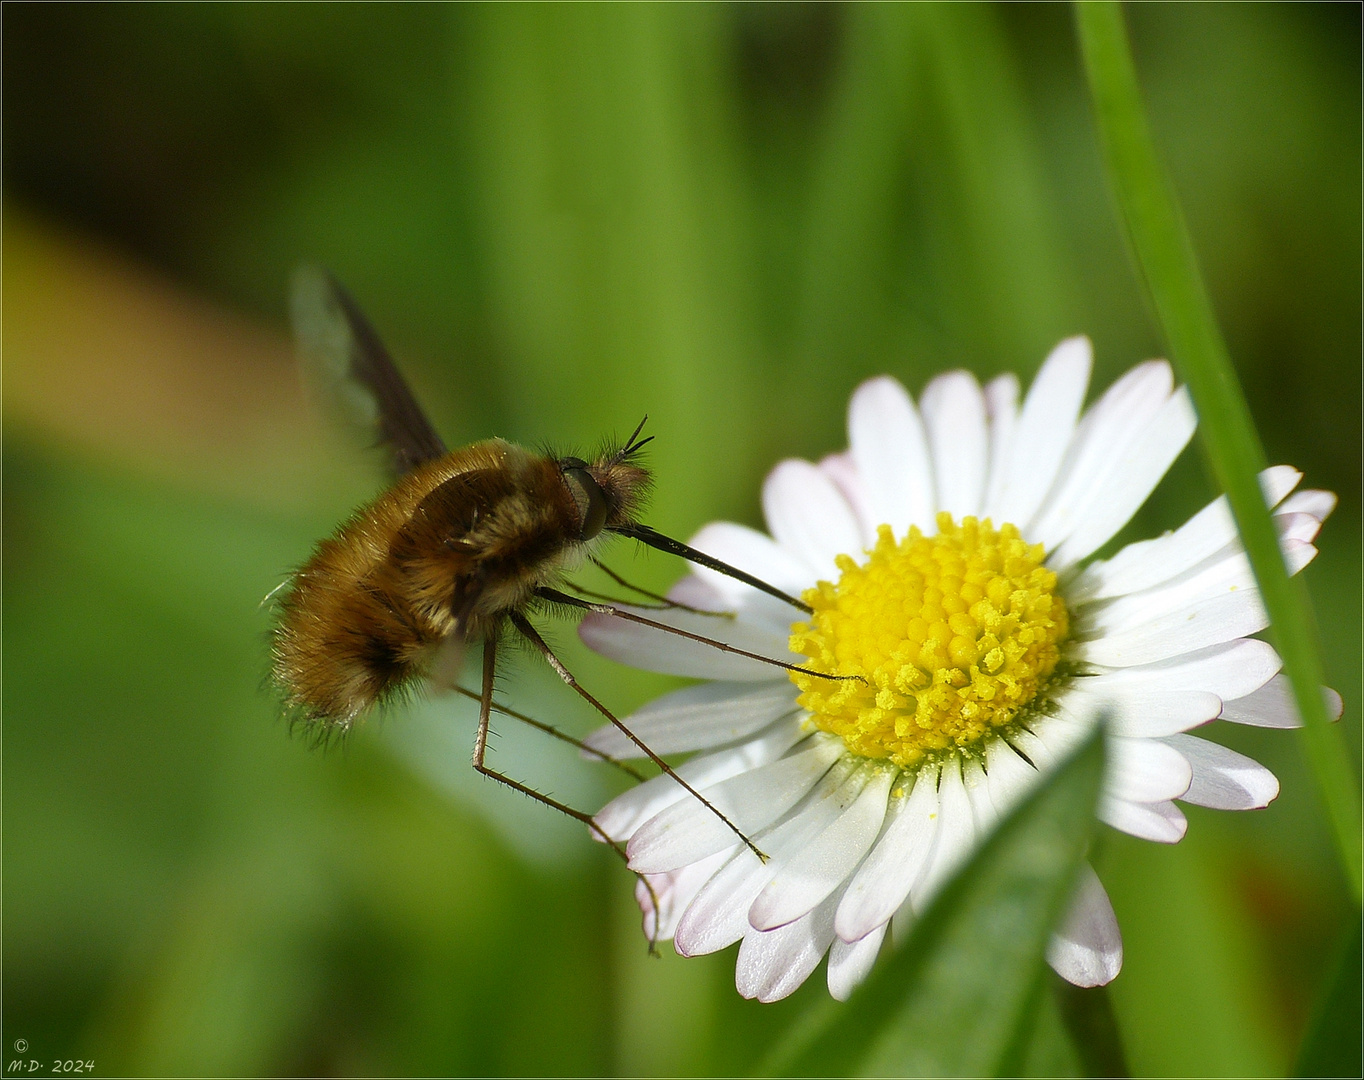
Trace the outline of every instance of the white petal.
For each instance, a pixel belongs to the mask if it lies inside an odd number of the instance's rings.
[[[1189,762],[1169,745],[1155,740],[1114,737],[1108,741],[1109,758],[1104,786],[1106,796],[1133,802],[1151,803],[1178,798],[1189,790],[1193,775]]]
[[[644,936],[651,941],[667,941],[673,937],[678,920],[710,877],[738,851],[737,845],[701,861],[667,874],[649,875],[647,886],[643,877],[636,880],[635,896],[642,913]],[[656,924],[655,896],[658,908]]]
[[[830,947],[827,980],[830,993],[835,1000],[845,1001],[869,973],[879,953],[887,927],[885,922],[862,938],[851,943],[835,937]]]
[[[1215,694],[1201,691],[1123,690],[1105,694],[1087,685],[1097,680],[1081,679],[1064,691],[1068,695],[1075,695],[1092,700],[1092,707],[1107,714],[1110,732],[1115,735],[1148,738],[1183,732],[1216,718],[1223,707],[1222,699]]]
[[[839,896],[835,895],[805,917],[775,930],[763,931],[752,929],[744,936],[736,963],[736,988],[743,997],[768,1002],[779,1000],[792,994],[812,973],[833,941],[833,913]]]
[[[1323,522],[1334,510],[1338,501],[1337,497],[1333,492],[1316,489],[1305,489],[1287,498],[1278,509],[1279,514],[1305,513]]]
[[[1138,803],[1106,797],[1099,802],[1098,818],[1113,827],[1136,837],[1162,843],[1176,843],[1182,839],[1187,829],[1187,819],[1172,802]]]
[[[975,840],[980,843],[992,832],[1000,819],[1006,816],[1016,803],[1032,789],[1038,778],[1037,768],[1027,763],[1004,739],[993,739],[987,748],[984,763],[978,758],[970,758],[962,764],[962,780],[972,809]]]
[[[933,464],[938,509],[950,512],[957,521],[968,515],[979,515],[984,493],[988,452],[985,402],[976,379],[969,372],[957,371],[941,375],[928,384],[921,396],[920,405]]]
[[[1231,810],[1259,809],[1268,805],[1279,794],[1279,784],[1274,774],[1254,760],[1210,741],[1186,735],[1172,735],[1163,740],[1188,760],[1192,766],[1193,780],[1188,790],[1182,797],[1183,801],[1216,809]]]
[[[1088,863],[1083,863],[1070,908],[1061,926],[1051,937],[1046,954],[1048,962],[1057,973],[1074,985],[1084,987],[1105,985],[1113,980],[1121,969],[1123,954],[1122,940],[1116,917],[1104,888]]]
[[[1244,556],[1237,553],[1231,557],[1204,563],[1169,582],[1154,588],[1123,596],[1082,609],[1074,621],[1073,632],[1082,637],[1105,636],[1139,626],[1161,616],[1209,600],[1222,593],[1255,589],[1255,579]]]
[[[758,896],[749,912],[749,921],[756,929],[769,930],[800,918],[825,899],[848,878],[876,839],[886,814],[888,793],[895,776],[894,770],[878,768],[856,797],[817,838],[789,860]]]
[[[674,947],[680,956],[705,955],[725,948],[737,941],[750,929],[746,914],[752,900],[770,877],[770,871],[747,848],[740,848],[737,854],[707,881],[696,897],[681,915],[674,932]],[[770,844],[770,838],[764,838],[764,844]]]
[[[989,424],[989,462],[985,498],[981,516],[992,518],[998,525],[1006,520],[999,516],[996,509],[1009,471],[1018,411],[1019,383],[1017,377],[1011,373],[1004,373],[988,383],[983,390]]]
[[[986,750],[986,768],[988,775],[989,794],[999,816],[1004,818],[1033,789],[1038,780],[1038,769],[1026,761],[1003,739],[997,738],[991,741]]]
[[[1076,684],[1091,693],[1104,696],[1131,692],[1202,691],[1216,694],[1225,702],[1248,695],[1271,679],[1283,663],[1270,645],[1256,639],[1240,639],[1153,663],[1105,670],[1095,676],[1077,680]]]
[[[769,536],[748,527],[728,522],[714,522],[703,527],[688,542],[690,546],[764,581],[789,594],[796,595],[814,583],[811,572],[798,557],[787,551]],[[693,565],[692,572],[735,603],[754,594],[764,596],[750,586],[717,571]]]
[[[1295,575],[1312,562],[1318,553],[1318,549],[1311,544],[1299,543],[1292,540],[1283,540],[1282,546],[1285,562],[1285,566],[1290,576]]]
[[[1098,664],[1116,667],[1150,664],[1257,632],[1267,626],[1267,618],[1257,590],[1245,590],[1222,595],[1212,600],[1201,600],[1190,606],[1168,613],[1132,629],[1107,635],[1092,641],[1076,643],[1071,650],[1073,657]]]
[[[610,615],[590,613],[579,624],[579,636],[593,650],[619,662],[650,671],[693,678],[752,682],[772,680],[780,669],[759,660],[725,651],[707,644]],[[777,633],[770,624],[744,618],[742,614],[731,619],[677,610],[661,611],[617,605],[646,618],[763,657],[790,663],[799,663],[805,658],[789,652],[787,636]]]
[[[978,841],[983,840],[992,832],[1000,816],[990,796],[988,781],[982,764],[978,758],[972,757],[962,763],[962,781],[967,793],[973,817],[975,835]]]
[[[1093,708],[1093,703],[1080,699],[1072,694],[1055,700],[1057,715],[1032,717],[1027,722],[1032,732],[1021,733],[1012,741],[1040,770],[1045,771],[1062,761],[1091,732],[1101,716],[1100,710]],[[1027,735],[1035,736],[1036,741],[1028,741]]]
[[[1281,540],[1292,540],[1305,543],[1309,543],[1315,539],[1319,532],[1322,524],[1321,520],[1312,515],[1304,513],[1276,513],[1274,520]]]
[[[793,720],[779,723],[744,745],[694,758],[674,770],[687,782],[700,789],[760,767],[779,758],[805,735],[800,722]],[[615,840],[626,840],[645,822],[667,807],[691,796],[670,776],[661,774],[617,796],[593,817],[596,824]]]
[[[1022,523],[1031,521],[1054,483],[1063,458],[1072,438],[1088,384],[1092,363],[1092,346],[1086,337],[1073,337],[1061,342],[1051,353],[1039,371],[1030,388],[1019,419],[1010,456],[1010,466],[997,503],[988,510],[996,522]]]
[[[727,575],[705,567],[692,565],[691,572],[668,591],[667,599],[683,605],[736,617],[783,637],[789,636],[791,622],[805,614],[789,603]],[[692,546],[738,569],[742,569],[794,597],[814,582],[813,574],[794,556],[786,552],[766,535],[742,526],[721,522],[707,525],[690,542]]]
[[[766,683],[739,683],[713,682],[690,686],[658,698],[623,719],[624,724],[656,753],[662,755],[716,747],[752,735],[780,717],[797,711],[794,687],[786,680]],[[643,751],[613,724],[595,730],[585,741],[587,746],[618,759],[645,757]]]
[[[1047,746],[1046,742],[1026,727],[1021,727],[1009,735],[1008,740],[1018,753],[1033,763],[1040,773],[1048,772],[1059,760],[1058,756]]]
[[[837,913],[835,930],[843,940],[856,941],[887,921],[900,906],[921,874],[931,855],[938,822],[937,770],[927,766],[920,773],[909,796],[892,800],[890,812],[895,815],[852,879]]]
[[[684,605],[719,614],[734,614],[739,607],[734,601],[694,572],[688,574],[673,585],[666,594],[668,600]]]
[[[1224,594],[1242,591],[1258,591],[1257,582],[1249,560],[1237,543],[1227,546],[1215,555],[1158,586],[1081,609],[1072,628],[1078,636],[1087,637],[1127,630],[1171,613],[1193,609]],[[1285,538],[1280,541],[1289,575],[1297,572],[1315,556],[1316,549],[1298,540]],[[1304,520],[1315,523],[1315,519],[1302,516]]]
[[[868,505],[865,487],[850,450],[825,456],[819,463],[819,467],[835,484],[849,504],[860,527],[861,543],[859,550],[869,548],[875,544],[877,522],[873,520]]]
[[[882,376],[863,383],[854,393],[849,405],[848,424],[850,451],[864,486],[867,503],[866,509],[874,525],[891,524],[897,538],[904,535],[912,523],[929,533],[935,532],[934,519],[936,504],[932,471],[924,430],[917,410],[903,386],[893,378]]]
[[[809,749],[701,790],[701,794],[740,831],[749,837],[771,824],[799,801],[842,754],[842,741],[832,738],[816,738]],[[630,868],[637,873],[658,873],[676,869],[731,845],[735,832],[711,809],[692,797],[666,808],[635,831],[627,847]]]
[[[1134,368],[1112,385],[1081,419],[1057,474],[1056,482],[1033,520],[1027,524],[1016,522],[1031,541],[1043,543],[1049,553],[1075,530],[1105,487],[1116,454],[1125,453],[1167,400],[1173,387],[1173,374],[1166,361],[1149,361]]]
[[[666,592],[666,599],[680,606],[693,608],[732,620],[737,619],[774,635],[788,637],[792,621],[803,617],[803,612],[789,604],[756,589],[737,583],[743,594],[738,596],[726,595],[697,573],[693,567],[693,572],[680,579]]]
[[[838,777],[826,776],[810,804],[775,828],[757,838],[770,860],[765,865],[746,848],[741,848],[732,860],[721,868],[702,888],[677,925],[675,933],[675,947],[681,955],[692,956],[718,951],[741,939],[751,928],[747,915],[754,899],[791,856],[801,850],[835,819],[837,812],[835,800],[825,797],[838,789]]]
[[[911,890],[910,899],[914,913],[922,913],[940,889],[967,860],[975,849],[975,832],[971,803],[963,783],[958,759],[953,757],[944,764],[939,779],[939,818],[933,851],[924,874]]]
[[[1272,728],[1297,728],[1303,725],[1287,676],[1279,674],[1255,691],[1225,702],[1219,718],[1244,725]],[[1338,721],[1343,713],[1343,701],[1337,692],[1327,687],[1321,687],[1329,715]]]
[[[1259,475],[1259,482],[1267,504],[1272,509],[1279,506],[1290,492],[1296,488],[1303,475],[1299,470],[1287,465],[1275,465],[1264,469]]]
[[[1181,388],[1173,394],[1132,443],[1113,456],[1112,467],[1104,479],[1102,490],[1093,493],[1088,503],[1078,510],[1075,528],[1047,562],[1052,569],[1061,570],[1088,556],[1110,539],[1138,510],[1188,443],[1197,425],[1197,419],[1186,388]]]
[[[839,554],[862,555],[861,529],[852,509],[832,479],[815,464],[790,458],[778,464],[767,477],[763,489],[764,514],[772,535],[783,548],[796,555],[817,579],[838,581],[839,573],[834,560]]]
[[[1173,533],[1127,545],[1110,560],[1102,560],[1088,565],[1068,590],[1068,598],[1079,603],[1140,591],[1170,580],[1232,544],[1239,544],[1237,531],[1226,497],[1222,496],[1212,502]],[[1273,506],[1281,500],[1301,475],[1294,470],[1281,466],[1264,470],[1259,478],[1268,505]]]
[[[1057,746],[1055,750],[1050,744],[1057,739],[1048,740],[1026,727],[1020,727],[1008,735],[1008,742],[1020,755],[1033,763],[1039,773],[1048,772],[1065,757],[1065,747]],[[1047,729],[1057,724],[1057,717],[1044,716],[1035,718],[1027,722],[1047,735],[1054,734]]]

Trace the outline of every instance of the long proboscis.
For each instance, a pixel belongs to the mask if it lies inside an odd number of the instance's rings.
[[[767,594],[807,614],[811,614],[814,610],[801,600],[786,593],[761,579],[642,524],[631,524],[612,528],[616,534],[629,537],[656,549],[678,556],[688,561],[742,582]]]

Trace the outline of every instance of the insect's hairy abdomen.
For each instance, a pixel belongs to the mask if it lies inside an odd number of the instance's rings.
[[[294,579],[281,604],[281,617],[274,639],[274,671],[289,706],[307,722],[345,728],[361,713],[417,676],[436,646],[448,636],[476,637],[511,608],[523,604],[535,586],[553,574],[566,546],[564,516],[574,514],[569,493],[552,461],[500,440],[475,444],[418,467],[324,540]]]

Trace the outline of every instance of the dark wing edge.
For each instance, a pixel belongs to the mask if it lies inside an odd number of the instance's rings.
[[[425,415],[374,328],[349,293],[324,268],[306,264],[295,271],[291,285],[291,315],[300,358],[312,381],[321,384],[321,392],[351,424],[360,426],[391,451],[393,473],[402,475],[424,462],[446,455],[447,448]]]

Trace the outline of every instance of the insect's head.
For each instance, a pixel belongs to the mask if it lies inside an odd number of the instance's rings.
[[[651,482],[650,472],[639,463],[639,452],[653,437],[639,438],[643,420],[625,445],[607,448],[591,463],[576,457],[561,457],[556,461],[578,508],[581,540],[590,540],[607,528],[617,528],[634,522],[635,515],[641,508]]]

